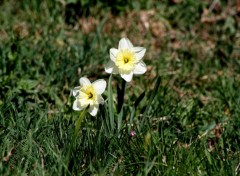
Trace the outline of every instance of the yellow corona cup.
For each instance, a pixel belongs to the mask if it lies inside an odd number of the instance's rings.
[[[88,107],[89,106],[88,112],[93,116],[96,116],[97,113],[99,108],[99,104],[103,104],[104,102],[104,100],[102,96],[100,95],[105,91],[106,87],[106,81],[102,79],[94,81],[92,84],[89,80],[89,79],[88,79],[84,77],[80,78],[80,86],[74,88],[73,93],[73,95],[76,99],[73,104],[73,109],[79,111],[84,109]]]

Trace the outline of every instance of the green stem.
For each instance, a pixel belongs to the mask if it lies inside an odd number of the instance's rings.
[[[118,112],[119,114],[121,110],[124,103],[124,97],[125,93],[126,81],[122,79],[122,82],[121,89],[119,89],[118,96],[119,96],[118,99]]]

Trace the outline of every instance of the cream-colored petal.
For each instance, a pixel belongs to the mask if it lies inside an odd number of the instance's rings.
[[[83,109],[78,106],[79,104],[78,100],[75,100],[73,104],[73,110],[79,111]]]
[[[101,79],[94,81],[92,84],[97,94],[101,94],[105,91],[106,87],[106,83],[107,84],[105,80]]]
[[[105,71],[105,72],[109,73],[112,74],[110,73],[114,74],[118,74],[119,73],[117,67],[116,67],[114,62],[111,60],[106,64]]]
[[[76,87],[73,89],[73,96],[76,97],[78,96],[80,88],[80,86]]]
[[[110,51],[110,59],[115,62],[117,54],[118,54],[119,50],[115,48],[111,48]]]
[[[99,94],[97,98],[99,99],[97,100],[99,104],[104,104],[104,100],[102,96],[100,95]]]
[[[144,54],[145,56],[146,48],[142,47],[136,47],[132,48],[132,51],[136,53],[135,54],[137,61],[139,61],[143,58]]]
[[[146,65],[143,61],[139,61],[141,62],[137,63],[133,71],[133,73],[139,75],[140,74],[144,74],[145,73],[147,69]]]
[[[122,38],[119,42],[119,44],[118,49],[122,50],[125,49],[129,49],[133,48],[133,46],[129,39],[127,38]]]
[[[89,107],[88,111],[92,116],[96,116],[96,115],[98,111],[99,106],[97,105],[93,105]]]
[[[91,83],[88,78],[84,77],[82,77],[82,79],[81,77],[79,81],[81,86],[90,85]]]
[[[131,81],[133,76],[133,72],[128,73],[130,74],[121,74],[121,76],[126,82],[130,82]]]

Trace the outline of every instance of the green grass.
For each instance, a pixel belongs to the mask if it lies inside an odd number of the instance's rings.
[[[37,1],[24,0],[19,2],[3,0],[0,5],[0,175],[240,175],[240,149],[240,117],[240,36],[239,16],[237,13],[235,1],[202,1],[188,0],[177,3],[163,0],[158,2],[152,1],[139,5],[138,1],[127,2],[126,6],[118,6],[118,1],[110,8],[105,1],[97,1],[96,6],[89,5],[90,12],[89,16],[73,16],[73,24],[66,24],[65,14],[67,6],[62,3],[67,1]],[[103,95],[106,101],[95,118],[86,113],[79,131],[75,134],[75,124],[81,113],[71,109],[74,99],[70,91],[79,84],[79,77],[86,76],[91,80],[104,79],[108,82],[110,75],[104,72],[104,65],[109,61],[109,49],[116,46],[123,35],[129,37],[133,44],[146,47],[147,51],[144,60],[149,67],[147,74],[140,76],[135,76],[131,82],[126,85],[123,104],[121,109],[122,80],[119,75],[113,75],[111,85]],[[81,20],[88,19],[93,16],[97,22],[93,29],[83,29]],[[201,22],[201,17],[205,9],[209,10],[208,19],[212,16],[222,16],[224,18],[210,22]],[[148,11],[149,29],[144,29],[141,20],[140,8]],[[119,11],[118,16],[110,15],[113,8]],[[131,138],[130,131],[136,131],[136,136]],[[153,30],[160,30],[160,35]],[[72,142],[74,135],[77,141]],[[123,25],[117,23],[118,19]]]

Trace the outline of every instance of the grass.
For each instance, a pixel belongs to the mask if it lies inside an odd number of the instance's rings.
[[[0,142],[0,175],[239,175],[240,151],[239,145],[240,141],[239,119],[240,109],[240,61],[239,12],[234,1],[199,1],[189,0],[178,2],[173,1],[145,2],[140,5],[137,1],[120,8],[117,3],[110,8],[104,1],[97,1],[95,6],[89,6],[89,16],[74,15],[75,11],[71,12],[71,24],[67,23],[65,12],[69,10],[68,1],[34,1],[26,0],[18,1],[0,1]],[[147,51],[144,60],[148,67],[147,73],[142,76],[134,77],[132,82],[126,84],[124,99],[123,94],[122,81],[119,75],[111,76],[104,72],[104,65],[109,61],[109,48],[116,47],[122,35],[129,37],[133,44],[146,47]],[[111,87],[102,95],[106,101],[95,118],[87,113],[83,119],[80,130],[75,134],[75,124],[82,113],[73,111],[72,106],[74,99],[70,91],[79,84],[79,79],[84,75],[92,80],[105,79]],[[132,137],[129,132],[136,131],[136,136]],[[118,13],[113,15],[112,9],[118,9]],[[74,135],[77,141],[72,142]]]

